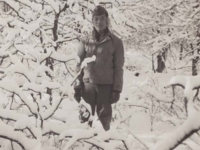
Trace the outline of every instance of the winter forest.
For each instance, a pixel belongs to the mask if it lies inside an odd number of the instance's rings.
[[[126,150],[200,150],[200,100],[199,96],[200,80],[199,72],[200,34],[200,0],[0,0],[0,150]],[[80,37],[89,33],[93,27],[91,21],[91,13],[96,5],[102,5],[108,10],[110,21],[109,29],[116,35],[122,39],[125,50],[124,79],[123,91],[118,102],[112,105],[113,111],[111,129],[105,132],[98,120],[94,118],[92,127],[88,126],[88,122],[80,123],[79,116],[80,105],[73,98],[74,90],[71,84],[76,77],[75,66],[79,59],[77,55],[77,49]]]

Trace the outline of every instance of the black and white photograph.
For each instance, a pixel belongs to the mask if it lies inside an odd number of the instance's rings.
[[[200,56],[200,0],[0,0],[0,150],[200,150]]]

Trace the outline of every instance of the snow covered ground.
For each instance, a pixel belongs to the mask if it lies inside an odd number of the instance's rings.
[[[165,142],[169,138],[171,134],[174,135],[184,121],[186,116],[180,114],[179,118],[176,116],[171,115],[167,116],[166,114],[170,112],[161,112],[161,110],[156,111],[149,108],[150,107],[155,107],[145,101],[151,101],[150,97],[146,96],[147,93],[149,93],[153,96],[155,96],[157,100],[161,101],[166,102],[172,101],[172,97],[167,97],[158,92],[166,91],[165,86],[169,85],[170,80],[175,74],[157,74],[147,73],[136,71],[129,71],[125,70],[124,86],[120,101],[115,105],[112,106],[114,111],[113,120],[114,120],[111,125],[113,130],[117,125],[118,130],[112,132],[117,132],[116,135],[120,131],[131,136],[132,143],[128,148],[139,150],[145,149],[149,149],[153,148],[156,142],[164,140]],[[78,120],[78,116],[77,109],[78,105],[73,101],[63,101],[65,113],[60,112],[59,116],[63,116],[64,120],[69,123],[71,123],[72,127],[79,124]],[[185,144],[194,149],[198,149],[199,147],[195,141],[199,139],[195,137],[191,140],[186,140]],[[149,86],[152,80],[160,86],[156,88],[151,87],[151,91]],[[187,149],[187,146],[182,145],[176,148],[178,150],[182,150]],[[138,90],[138,86],[146,91],[142,93],[144,97],[140,97],[141,93]],[[177,133],[177,135],[171,137],[176,138],[181,133]],[[139,77],[134,75],[139,72],[140,73]],[[182,131],[184,134],[184,126]],[[71,114],[70,117],[66,114]],[[185,114],[185,112],[182,113]],[[176,139],[173,140],[176,141]]]

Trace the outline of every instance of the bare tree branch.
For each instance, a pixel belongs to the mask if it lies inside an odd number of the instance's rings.
[[[6,136],[0,135],[0,137],[11,141],[12,143],[12,141],[17,143],[17,145],[18,143],[20,147],[24,150],[25,150],[25,148],[23,144],[16,140],[11,138],[12,137],[8,137]]]
[[[139,139],[135,136],[129,128],[127,128],[127,129],[132,136],[138,141],[148,150],[149,150],[148,146],[145,144]]]
[[[53,112],[52,110],[52,113],[43,119],[46,120],[47,120],[54,115],[54,114],[59,107],[61,103],[65,97],[62,97],[57,105],[54,110]]]

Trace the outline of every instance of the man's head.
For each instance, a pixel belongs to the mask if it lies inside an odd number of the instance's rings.
[[[107,10],[103,7],[99,5],[97,6],[96,6],[93,12],[92,17],[92,21],[93,25],[98,32],[101,32],[105,30],[108,26],[108,14]]]

